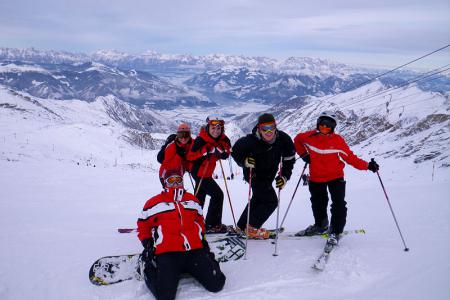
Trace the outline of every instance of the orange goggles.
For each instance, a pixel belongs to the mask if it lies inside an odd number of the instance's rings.
[[[220,128],[224,127],[224,121],[222,120],[211,120],[209,121],[209,125],[210,125],[215,128]]]
[[[166,177],[165,183],[166,181],[166,186],[170,187],[174,186],[178,186],[182,184],[183,180],[183,178],[181,176],[177,175],[173,175],[167,178]]]
[[[268,123],[263,123],[258,125],[259,129],[265,133],[273,133],[276,129],[276,124],[274,122],[270,122]]]

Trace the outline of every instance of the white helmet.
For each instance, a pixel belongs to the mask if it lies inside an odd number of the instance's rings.
[[[317,120],[317,129],[319,129],[319,124],[324,123],[333,130],[331,131],[334,132],[334,130],[337,124],[337,118],[335,113],[330,111],[323,111],[319,116]]]

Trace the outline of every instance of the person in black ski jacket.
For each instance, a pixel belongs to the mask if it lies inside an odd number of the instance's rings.
[[[239,139],[232,148],[231,155],[238,165],[243,168],[244,180],[249,182],[250,167],[252,170],[252,176],[251,187],[253,195],[250,201],[250,214],[249,225],[246,232],[251,237],[268,238],[268,232],[261,227],[274,211],[278,205],[277,196],[272,184],[275,178],[277,188],[282,189],[290,178],[295,161],[295,148],[292,140],[289,135],[282,131],[277,129],[275,119],[272,114],[264,113],[258,119],[258,124],[253,128],[252,133]],[[247,211],[248,207],[246,207],[238,221],[237,226],[242,230],[246,229],[247,221]]]

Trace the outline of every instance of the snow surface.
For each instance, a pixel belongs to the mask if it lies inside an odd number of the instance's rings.
[[[217,294],[207,292],[192,280],[186,280],[179,285],[178,299],[320,299],[331,297],[335,299],[449,299],[448,277],[450,269],[449,240],[449,169],[437,168],[432,181],[432,164],[413,165],[405,161],[381,160],[381,174],[410,251],[405,252],[377,178],[373,173],[347,168],[348,229],[366,228],[366,235],[349,235],[342,239],[339,248],[333,253],[324,272],[320,273],[310,268],[320,252],[325,240],[318,238],[306,238],[302,240],[279,240],[279,257],[273,257],[274,246],[267,241],[249,241],[248,259],[223,264],[222,269],[228,278],[224,290]],[[107,287],[93,286],[88,279],[88,270],[93,261],[102,256],[139,252],[141,247],[135,234],[117,234],[117,227],[134,227],[145,200],[160,191],[156,171],[141,169],[78,165],[68,160],[59,161],[52,158],[38,157],[22,157],[16,161],[0,160],[0,299],[154,299],[142,282],[130,281]],[[312,221],[307,188],[300,186],[285,225],[289,233],[308,226]],[[239,216],[245,204],[248,186],[238,176],[228,183],[235,214]],[[304,163],[297,163],[293,178],[282,192],[281,215],[285,211]],[[233,224],[229,206],[225,199],[223,222]],[[276,213],[264,225],[274,228]],[[228,164],[224,164],[225,172],[229,172]],[[191,184],[187,180],[187,188],[192,191]],[[157,153],[150,150],[149,155],[153,156]],[[224,188],[223,180],[219,179],[220,185]]]

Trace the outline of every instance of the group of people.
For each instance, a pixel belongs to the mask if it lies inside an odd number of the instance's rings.
[[[269,233],[262,226],[278,206],[278,197],[273,185],[279,190],[283,189],[291,177],[297,154],[309,167],[310,174],[309,185],[311,205],[315,222],[303,231],[307,236],[329,232],[329,243],[337,244],[346,222],[347,211],[345,197],[344,167],[346,162],[357,169],[378,172],[379,166],[374,160],[368,162],[359,158],[351,151],[343,138],[334,132],[337,124],[337,116],[331,112],[324,112],[319,116],[314,130],[300,133],[292,140],[290,136],[278,128],[274,116],[268,113],[260,115],[251,133],[237,140],[233,147],[225,132],[225,123],[222,118],[215,116],[208,117],[198,136],[193,141],[190,126],[184,123],[180,124],[176,134],[170,136],[158,154],[158,160],[161,164],[159,175],[163,191],[146,202],[138,222],[138,237],[144,247],[143,255],[145,282],[157,299],[175,299],[180,273],[189,273],[203,285],[208,291],[217,292],[223,288],[226,279],[211,251],[205,237],[206,233],[217,233],[226,232],[231,229],[222,223],[222,217],[224,193],[212,176],[218,161],[228,159],[230,155],[243,170],[244,180],[250,184],[252,195],[237,223],[235,230],[244,234],[251,238],[267,238]],[[183,178],[186,171],[195,181],[194,195],[184,189]],[[206,218],[203,218],[203,208],[207,194],[211,197]],[[331,220],[328,219],[327,208],[329,200],[328,191],[331,196]]]

